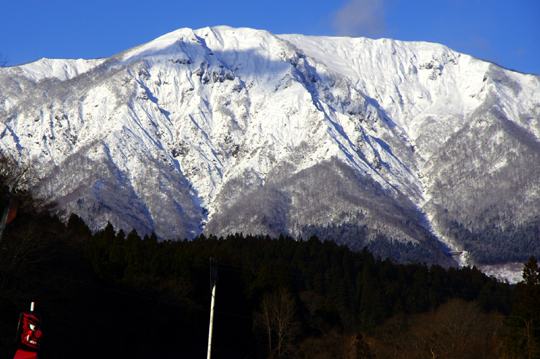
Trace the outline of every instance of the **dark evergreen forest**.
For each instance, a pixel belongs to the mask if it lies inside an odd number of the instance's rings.
[[[5,207],[11,195],[19,198],[18,215],[7,226],[0,243],[0,358],[12,358],[16,350],[15,339],[19,313],[27,310],[32,300],[42,318],[41,358],[134,358],[167,357],[201,358],[206,356],[210,310],[210,257],[219,262],[212,353],[214,358],[540,358],[540,268],[533,257],[524,268],[524,281],[514,287],[488,277],[475,268],[448,268],[416,262],[403,264],[391,258],[374,257],[367,248],[352,250],[331,240],[321,241],[316,237],[298,241],[283,236],[276,238],[236,234],[221,238],[202,235],[191,241],[181,240],[158,241],[155,235],[141,237],[134,231],[127,233],[109,226],[93,235],[79,216],[71,215],[67,224],[60,221],[45,203],[34,198],[27,190],[14,190],[4,176],[1,184],[0,209]]]
[[[481,264],[516,262],[526,261],[531,255],[540,258],[540,219],[538,215],[527,222],[518,226],[509,224],[504,227],[496,224],[499,220],[499,218],[494,219],[480,230],[476,230],[472,231],[466,228],[463,224],[455,222],[451,222],[450,229],[450,233],[458,242],[462,243],[464,249],[470,252],[476,263]]]

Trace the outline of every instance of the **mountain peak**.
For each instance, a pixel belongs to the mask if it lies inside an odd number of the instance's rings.
[[[22,162],[33,158],[41,190],[67,212],[77,213],[96,231],[109,221],[118,228],[135,229],[141,234],[154,231],[162,238],[192,238],[204,230],[221,236],[229,232],[286,234],[301,238],[310,233],[339,233],[353,248],[380,242],[379,238],[419,257],[429,254],[432,262],[447,262],[446,249],[475,252],[468,257],[479,262],[502,262],[500,254],[486,260],[467,238],[494,224],[501,242],[510,241],[509,226],[532,226],[539,198],[538,179],[540,84],[537,76],[516,73],[432,43],[360,38],[275,35],[263,30],[222,26],[202,29],[180,29],[104,60],[40,60],[30,64],[0,69],[0,82],[4,90],[0,95],[0,149]],[[507,260],[519,259],[525,249],[518,246]]]

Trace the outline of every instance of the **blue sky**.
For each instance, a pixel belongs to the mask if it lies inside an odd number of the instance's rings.
[[[44,57],[55,58],[89,58],[108,57],[134,46],[150,41],[166,33],[184,27],[196,29],[208,26],[223,25],[264,29],[276,34],[295,33],[310,35],[385,37],[408,41],[429,41],[443,44],[455,50],[497,63],[504,67],[522,72],[540,74],[540,0],[534,0],[297,0],[210,0],[206,1],[160,0],[147,1],[137,0],[8,0],[0,3],[0,52],[9,67]]]

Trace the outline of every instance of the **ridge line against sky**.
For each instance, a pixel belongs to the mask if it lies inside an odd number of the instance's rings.
[[[540,74],[540,0],[440,0],[436,1],[418,0],[259,0],[255,1],[237,0],[210,0],[204,3],[193,1],[94,0],[89,2],[60,0],[17,0],[0,3],[0,34],[0,63],[7,60],[7,67],[34,61],[40,58],[92,58],[107,57],[152,40],[171,31],[186,27],[194,29],[222,25],[267,30],[275,34],[297,34],[321,36],[362,36],[372,38],[389,38],[406,41],[425,41],[443,44],[454,50],[480,58],[520,72]]]

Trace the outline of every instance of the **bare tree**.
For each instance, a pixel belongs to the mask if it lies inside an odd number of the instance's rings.
[[[502,325],[500,316],[483,313],[476,303],[457,299],[453,299],[439,307],[433,314],[427,316],[424,321],[418,323],[412,332],[422,358],[439,358],[458,359],[488,358],[493,357],[497,341],[497,332]]]
[[[42,182],[37,176],[34,164],[31,160],[27,162],[18,162],[11,156],[0,153],[0,208],[4,208],[10,197],[17,197],[19,201],[19,209],[27,210],[31,212],[38,211],[51,211],[56,205],[49,197],[42,194],[38,194],[38,189]]]
[[[15,192],[27,187],[27,186],[31,181],[36,179],[31,168],[31,164],[22,164],[18,163],[11,157],[7,157],[0,153],[0,184],[8,187],[10,191]]]
[[[374,353],[378,359],[477,359],[498,358],[500,344],[499,331],[502,325],[502,317],[495,313],[484,313],[475,302],[469,302],[459,299],[453,299],[439,307],[436,311],[422,314],[396,316],[377,328],[373,348]]]
[[[284,288],[280,288],[278,291],[266,293],[261,300],[260,310],[254,314],[254,327],[262,333],[272,357],[276,356],[281,357],[290,352],[293,341],[300,332],[300,322],[297,318],[296,305],[293,295]]]

